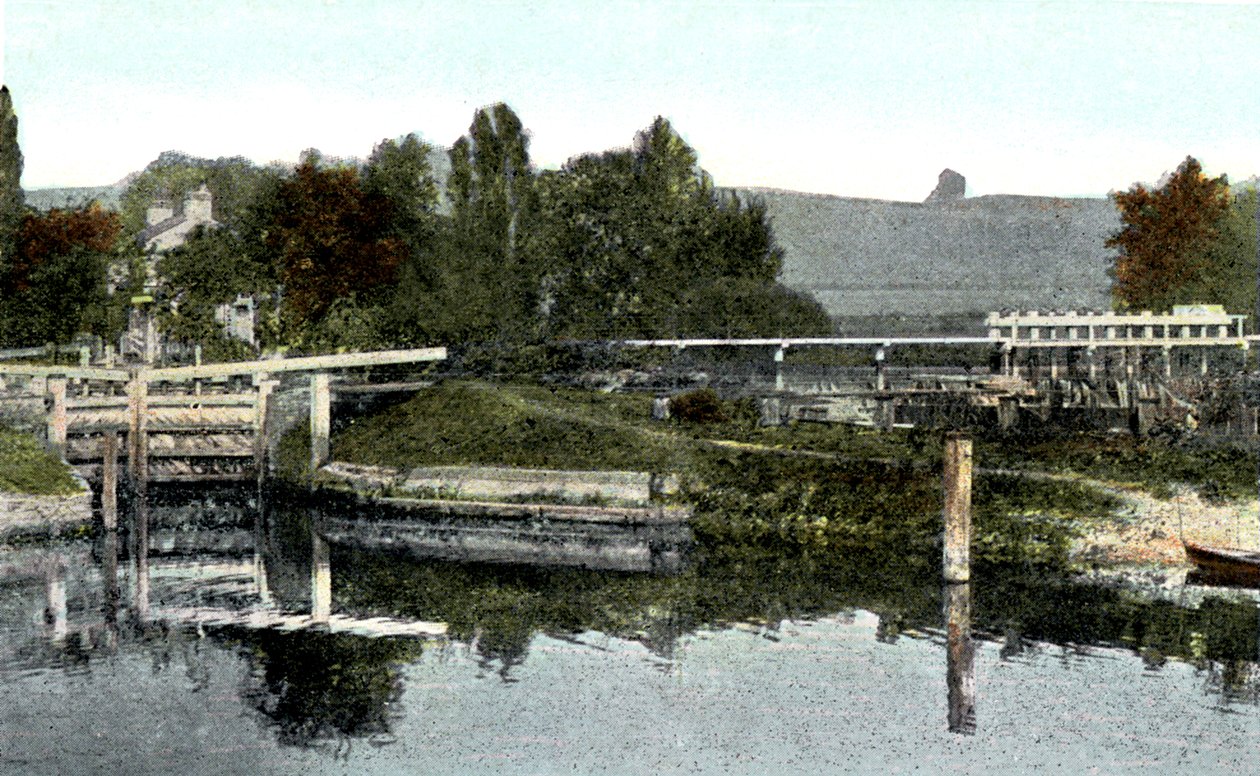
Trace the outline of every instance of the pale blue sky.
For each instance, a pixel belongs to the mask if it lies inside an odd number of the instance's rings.
[[[673,121],[719,184],[779,187],[836,194],[919,200],[931,190],[941,169],[950,167],[968,176],[969,193],[1096,195],[1157,178],[1189,154],[1236,180],[1260,173],[1260,8],[1253,4],[1106,2],[522,2],[374,2],[370,0],[73,0],[6,0],[4,14],[4,73],[19,112],[26,186],[109,184],[170,148],[204,156],[245,155],[258,161],[293,160],[307,147],[332,155],[367,155],[376,141],[411,131],[447,146],[465,131],[476,108],[502,99],[514,107],[532,134],[532,156],[540,166],[555,167],[574,154],[625,145],[659,113]]]

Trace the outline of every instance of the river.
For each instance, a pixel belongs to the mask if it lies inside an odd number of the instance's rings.
[[[779,557],[698,547],[691,568],[675,576],[459,563],[385,555],[312,539],[311,508],[297,499],[269,500],[237,491],[158,494],[117,536],[0,550],[0,773],[521,773],[1253,773],[1260,734],[1260,617],[1253,595],[1199,588],[1127,589],[1007,570],[980,570],[969,587],[942,588],[930,562],[874,568],[859,558]],[[313,607],[330,609],[328,622],[305,628]]]

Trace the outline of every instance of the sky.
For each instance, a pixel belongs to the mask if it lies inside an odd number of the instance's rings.
[[[924,199],[947,166],[967,176],[969,194],[1096,196],[1157,180],[1191,154],[1210,172],[1241,181],[1260,172],[1259,6],[1253,3],[1087,2],[846,1],[548,2],[317,0],[3,0],[3,73],[18,113],[25,188],[110,184],[171,149],[206,157],[245,156],[258,162],[293,161],[308,147],[330,156],[367,156],[376,142],[411,132],[445,147],[466,132],[476,109],[502,100],[513,107],[531,134],[531,156],[538,167],[557,167],[574,155],[625,146],[659,114],[671,120],[718,185],[768,187],[851,196],[915,201]]]

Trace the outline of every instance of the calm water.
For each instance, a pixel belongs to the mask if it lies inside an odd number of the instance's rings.
[[[0,552],[0,773],[883,773],[888,772],[1253,773],[1259,764],[1260,614],[1248,598],[1173,589],[1157,596],[1081,584],[992,573],[968,587],[942,590],[925,564],[880,570],[842,562],[700,555],[696,569],[675,577],[411,561],[314,543],[305,510],[272,508],[264,520],[246,497],[218,493],[189,509],[157,498],[143,532],[133,526],[115,539]],[[321,579],[330,580],[332,628],[285,631],[319,605]],[[449,623],[447,637],[360,635],[416,620]]]

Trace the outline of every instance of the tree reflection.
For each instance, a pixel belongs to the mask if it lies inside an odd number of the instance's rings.
[[[253,668],[242,694],[253,707],[271,722],[282,745],[311,746],[328,740],[390,733],[396,716],[395,707],[403,692],[399,665],[420,658],[422,643],[409,639],[369,638],[359,636],[315,632],[293,633],[252,631],[236,633]]]

